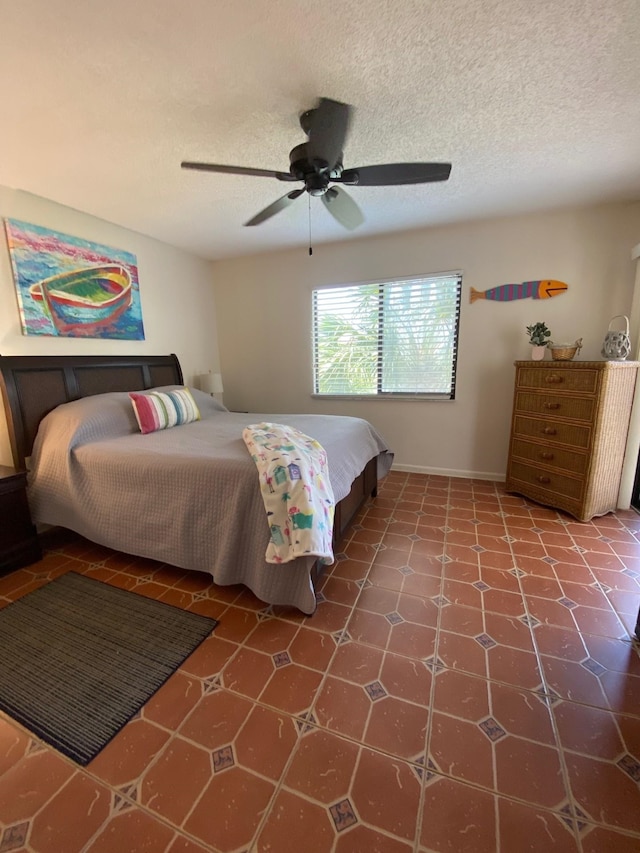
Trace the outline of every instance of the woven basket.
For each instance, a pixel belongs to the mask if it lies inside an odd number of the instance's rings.
[[[553,343],[549,343],[549,347],[551,351],[552,359],[562,361],[568,361],[572,360],[582,347],[582,339],[578,339],[573,345],[563,344],[554,345]]]

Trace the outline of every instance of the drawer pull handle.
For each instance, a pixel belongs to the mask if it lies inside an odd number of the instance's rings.
[[[546,427],[541,431],[546,435],[556,435],[558,431],[554,428],[550,427]]]
[[[550,410],[556,410],[560,409],[560,403],[559,403],[548,402],[544,404],[544,408]]]
[[[553,384],[559,384],[563,382],[564,381],[563,377],[558,375],[553,374],[545,377],[545,382]]]
[[[539,483],[544,484],[548,484],[551,482],[549,477],[545,476],[539,476],[536,478]]]
[[[540,452],[540,458],[546,460],[553,460],[554,456],[554,454],[549,452]]]

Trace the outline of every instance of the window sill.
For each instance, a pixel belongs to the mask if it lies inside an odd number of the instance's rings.
[[[311,394],[311,398],[317,400],[369,401],[422,402],[455,402],[455,398],[445,395],[414,394],[410,395],[396,394],[361,395],[321,394]]]

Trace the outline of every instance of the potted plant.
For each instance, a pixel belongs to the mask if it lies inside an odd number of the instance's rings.
[[[532,346],[531,357],[534,360],[542,360],[550,337],[551,333],[544,322],[538,322],[525,328],[529,336],[529,341]]]

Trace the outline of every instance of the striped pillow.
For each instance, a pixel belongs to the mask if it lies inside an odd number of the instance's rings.
[[[132,401],[134,411],[141,433],[145,434],[198,420],[202,417],[194,399],[189,389],[185,388],[164,392],[153,391],[144,394],[131,392],[129,395]]]

